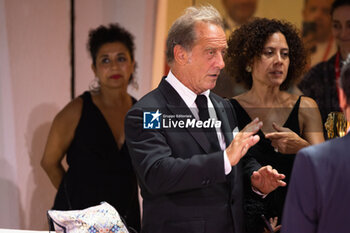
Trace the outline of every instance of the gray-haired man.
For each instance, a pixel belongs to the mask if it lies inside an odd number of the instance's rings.
[[[227,46],[220,16],[212,6],[197,8],[188,8],[185,14],[175,21],[169,32],[167,42],[167,60],[171,70],[155,90],[143,97],[128,113],[125,122],[126,140],[139,181],[143,198],[143,213],[142,232],[157,233],[200,232],[214,233],[243,232],[242,188],[243,176],[240,160],[251,146],[258,142],[260,136],[254,135],[263,125],[256,119],[233,138],[232,132],[236,125],[236,116],[230,104],[220,97],[209,92],[215,85],[220,71],[224,66],[223,55]],[[279,180],[284,177],[267,166],[252,175],[252,185],[264,194],[285,183]]]

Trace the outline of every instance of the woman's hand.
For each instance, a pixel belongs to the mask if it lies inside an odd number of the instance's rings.
[[[285,154],[295,154],[301,149],[305,147],[310,145],[308,142],[299,136],[294,132],[288,128],[283,127],[278,125],[275,123],[273,123],[273,128],[277,131],[275,132],[266,134],[266,138],[270,139],[271,140],[271,144],[275,149],[276,152],[279,152]]]

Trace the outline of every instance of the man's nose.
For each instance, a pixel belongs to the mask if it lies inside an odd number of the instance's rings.
[[[314,14],[315,19],[320,19],[318,18],[322,17],[323,14],[322,9],[318,8],[317,8]]]
[[[224,57],[222,53],[220,52],[219,52],[217,64],[220,69],[223,69],[225,66]]]
[[[347,27],[343,27],[343,28],[339,33],[339,37],[344,40],[349,40],[350,38],[350,29]]]

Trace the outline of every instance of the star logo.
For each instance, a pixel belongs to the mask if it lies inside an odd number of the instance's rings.
[[[144,112],[143,115],[143,128],[146,129],[160,129],[161,127],[161,117],[162,113],[159,112],[159,110],[158,108],[156,112]]]
[[[161,117],[161,113],[159,113],[159,109],[156,109],[158,110],[154,113],[151,113],[151,114],[153,117],[151,121],[152,122],[157,119],[158,122],[159,120],[160,115]]]

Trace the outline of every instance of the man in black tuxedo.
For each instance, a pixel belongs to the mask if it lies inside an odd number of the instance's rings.
[[[236,127],[236,116],[229,102],[210,92],[215,85],[219,73],[224,66],[223,55],[227,46],[226,39],[219,13],[211,6],[197,8],[191,7],[187,9],[185,14],[176,20],[170,29],[167,40],[167,60],[171,71],[161,82],[157,88],[143,97],[127,114],[125,122],[126,140],[135,170],[139,180],[143,202],[143,211],[142,232],[149,233],[202,232],[213,233],[244,232],[242,207],[243,185],[242,170],[240,160],[251,146],[258,142],[260,136],[254,135],[263,125],[257,118],[243,130],[234,136],[232,132]],[[284,176],[269,167],[263,167],[251,176],[253,190],[265,194],[282,185]]]
[[[350,231],[349,223],[350,219],[349,209],[350,203],[350,153],[349,151],[350,139],[349,129],[346,135],[340,138],[329,140],[323,143],[305,148],[299,151],[295,160],[285,205],[282,223],[282,233],[307,232],[329,233],[332,232],[342,233],[346,233]],[[342,69],[340,81],[339,98],[340,107],[345,115],[348,123],[350,120],[350,54],[347,63]],[[347,8],[343,9],[344,17],[350,11],[350,1],[347,0]],[[345,2],[341,0],[334,3]]]

